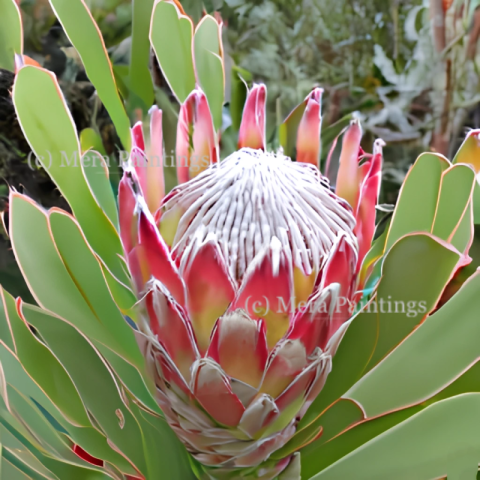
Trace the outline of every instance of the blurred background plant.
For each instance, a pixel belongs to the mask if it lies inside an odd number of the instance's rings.
[[[478,76],[480,53],[477,48],[480,26],[480,0],[204,0],[180,0],[186,11],[197,23],[205,11],[222,17],[227,70],[225,99],[231,108],[224,110],[222,132],[222,153],[226,155],[235,148],[239,113],[236,104],[243,105],[244,82],[265,82],[268,88],[269,142],[274,148],[283,145],[280,126],[291,110],[317,85],[324,88],[322,159],[324,163],[334,139],[353,116],[360,118],[365,132],[365,146],[369,151],[376,136],[386,141],[382,202],[386,204],[394,203],[405,174],[419,153],[429,148],[449,156],[457,149],[467,128],[480,128],[480,86]],[[24,28],[24,53],[56,74],[86,146],[90,143],[112,158],[112,183],[118,182],[118,151],[122,145],[109,116],[87,76],[81,59],[54,15],[48,0],[19,0]],[[152,0],[141,3],[127,0],[85,0],[101,30],[113,66],[115,79],[126,102],[127,112],[132,122],[141,119],[154,101],[164,110],[164,136],[167,153],[174,149],[178,104],[151,54],[150,66],[153,82],[136,66],[147,61],[148,50],[142,42],[142,8],[151,9]],[[11,60],[6,61],[0,50],[0,198],[6,199],[9,185],[25,192],[47,207],[57,204],[67,207],[44,171],[31,167],[29,147],[16,120],[10,95],[14,77]],[[17,273],[6,239],[0,239],[0,282],[11,285]],[[28,298],[24,284],[11,287],[12,293]],[[9,16],[0,11],[0,42]],[[167,190],[175,184],[174,169],[167,169]],[[332,158],[335,165],[337,152],[334,148]],[[295,150],[285,152],[295,157]]]

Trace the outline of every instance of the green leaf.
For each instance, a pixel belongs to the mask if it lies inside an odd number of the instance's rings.
[[[378,335],[376,347],[367,367],[368,371],[402,341],[436,306],[446,286],[457,270],[461,259],[460,253],[444,244],[434,237],[424,234],[418,234],[405,237],[397,242],[391,251],[384,260],[382,272],[382,280],[378,288],[374,301],[380,314],[378,318]],[[417,278],[408,280],[402,285],[394,272],[404,272],[408,266]],[[372,310],[376,307],[371,304]],[[384,300],[384,308],[381,307]]]
[[[4,423],[1,418],[2,424],[0,431],[0,436],[3,446],[3,454],[20,470],[27,474],[33,479],[37,478],[41,480],[47,479],[58,480],[62,479],[75,480],[107,480],[109,477],[102,472],[99,468],[84,462],[69,450],[65,458],[69,461],[61,461],[44,454],[37,449],[25,438],[9,425]],[[82,461],[82,466],[77,464]]]
[[[480,286],[480,273],[476,273],[462,287],[458,293],[437,312],[425,320],[423,324],[381,363],[344,395],[359,402],[369,417],[377,416],[389,411],[422,402],[444,388],[480,358],[480,346],[477,340],[480,335],[480,325],[478,321],[478,312],[480,308],[480,298],[478,294]]]
[[[144,359],[136,342],[133,332],[124,319],[110,294],[99,263],[88,246],[78,225],[72,217],[61,211],[51,211],[49,218],[50,229],[56,246],[68,272],[92,311],[98,324],[105,329],[108,342],[107,346],[121,355],[138,368],[144,369]],[[80,329],[84,324],[80,323]]]
[[[196,28],[194,36],[194,44],[195,68],[198,81],[207,98],[213,119],[215,130],[219,131],[222,125],[222,116],[225,91],[225,75],[223,63],[223,49],[221,35],[221,27],[217,21],[210,15],[205,15]]]
[[[193,25],[190,18],[182,14],[176,5],[167,0],[156,0],[150,30],[150,39],[158,60],[159,64],[170,87],[180,103],[184,102],[191,91],[195,89],[195,77],[192,50]]]
[[[20,11],[18,6],[15,0],[0,0],[0,68],[12,71],[15,71],[15,54],[23,54],[23,35]]]
[[[82,154],[90,150],[94,150],[98,152],[103,156],[107,154],[106,153],[101,136],[100,134],[96,132],[93,128],[84,128],[80,133],[80,142]]]
[[[128,105],[130,113],[137,108],[141,108],[145,115],[154,101],[154,97],[153,84],[149,68],[150,62],[150,48],[149,31],[153,8],[154,0],[133,0],[132,5],[132,31],[131,50],[129,74],[129,86],[130,92]]]
[[[163,417],[155,416],[138,408],[136,405],[132,405],[132,409],[138,421],[144,436],[144,442],[143,446],[149,474],[147,478],[171,480],[193,480],[196,478],[192,471],[189,463],[188,454],[185,448],[173,431],[168,425]]]
[[[71,422],[79,426],[90,426],[90,421],[74,385],[66,372],[49,350],[35,339],[28,327],[18,315],[13,300],[7,296],[6,303],[7,318],[15,341],[15,351],[24,369],[42,389],[51,400],[64,414]]]
[[[130,151],[131,145],[130,122],[116,84],[111,63],[105,45],[102,35],[87,6],[83,0],[49,0],[56,15],[63,27],[69,39],[81,57],[88,77],[96,89],[99,97],[107,110],[115,126],[116,130],[125,150]]]
[[[319,471],[324,469],[349,453],[353,451],[385,431],[402,422],[432,404],[444,399],[470,392],[480,392],[480,363],[476,363],[452,383],[432,397],[418,405],[389,413],[353,424],[338,435],[326,442],[324,440],[324,436],[302,450],[302,472],[309,478]],[[401,381],[404,378],[411,382],[410,372],[404,376],[398,377]],[[336,407],[337,402],[325,412],[319,420]],[[418,383],[412,382],[410,386],[415,387]],[[375,368],[371,375],[375,375]],[[404,383],[404,388],[408,388]],[[391,358],[387,357],[386,361]],[[417,364],[414,368],[418,368]]]
[[[303,428],[311,423],[327,408],[346,392],[369,370],[404,339],[421,321],[423,317],[435,307],[447,282],[456,268],[460,254],[426,234],[405,236],[394,245],[384,260],[382,276],[376,293],[371,302],[353,318],[333,360],[332,370],[323,389],[299,424],[299,428]],[[409,316],[409,302],[415,302],[415,316]],[[401,305],[406,306],[403,314]]]
[[[10,480],[32,480],[32,477],[28,475],[15,465],[7,458],[3,454],[3,447],[2,450],[1,468],[0,472],[3,478],[7,478]],[[7,451],[7,457],[10,456]]]
[[[379,480],[430,479],[437,478],[462,479],[475,478],[480,460],[480,442],[477,426],[480,421],[480,394],[474,393],[456,397],[434,404],[405,421],[385,432],[316,475],[311,479],[320,480],[334,480],[352,478],[360,480]]]
[[[325,127],[322,127],[321,140],[322,145],[321,154],[321,160],[326,159],[329,152],[334,141],[350,123],[354,116],[351,113],[346,115],[336,122],[335,123]]]
[[[67,454],[68,462],[56,459],[44,454],[37,449],[26,439],[8,425],[3,424],[0,428],[0,436],[3,446],[3,454],[20,470],[29,475],[33,479],[37,479],[44,480],[45,478],[55,480],[65,479],[72,480],[108,480],[110,477],[104,474],[99,467],[95,467],[83,461],[70,451]],[[82,466],[77,464],[82,461]]]
[[[298,430],[293,438],[283,447],[271,455],[270,458],[279,460],[293,453],[303,446],[315,440],[315,448],[317,448],[325,443],[348,427],[364,419],[363,413],[359,406],[348,400],[341,399],[336,402],[309,425],[302,429]]]
[[[463,165],[456,165],[443,172],[441,183],[439,197],[432,230],[432,234],[450,243],[454,237],[465,216],[465,221],[463,227],[467,228],[466,235],[459,235],[456,239],[456,246],[462,253],[470,243],[473,236],[473,221],[469,207],[472,199],[474,185],[476,184],[475,175],[474,171],[470,167]]]
[[[119,257],[124,252],[120,240],[114,226],[97,203],[82,171],[80,147],[73,121],[57,82],[52,73],[39,68],[27,66],[21,69],[16,77],[13,94],[14,103],[20,123],[30,145],[41,163],[70,205],[92,247],[118,279],[125,283],[129,282],[123,263]]]
[[[302,478],[306,478],[311,479],[316,474],[363,445],[373,438],[407,419],[422,409],[419,407],[412,407],[412,408],[391,413],[391,414],[365,422],[357,424],[352,424],[340,434],[335,437],[325,442],[321,438],[301,450]],[[337,424],[342,425],[344,420],[338,419]],[[334,408],[336,403],[324,414],[327,415],[330,409]]]
[[[6,292],[4,290],[0,284],[0,341],[5,345],[12,351],[14,351],[14,345],[9,325],[7,319],[7,301],[11,308],[15,308],[14,301],[12,297]]]
[[[80,134],[80,140],[81,150],[83,154],[90,150],[94,150],[102,155],[109,170],[109,180],[114,193],[114,199],[118,193],[118,187],[120,176],[119,166],[116,161],[115,154],[108,157],[104,147],[101,135],[92,128],[84,128]],[[96,197],[97,203],[99,203],[99,199]],[[87,178],[89,184],[91,179]],[[108,217],[115,218],[115,215]]]
[[[470,165],[478,175],[480,171],[480,161],[479,130],[471,130],[468,134],[458,151],[452,163],[456,164],[460,163]],[[480,224],[480,186],[477,181],[475,186],[474,199],[474,212],[475,224]],[[470,8],[476,9],[477,5],[477,2],[472,2]]]
[[[118,212],[117,205],[109,178],[108,163],[110,159],[106,159],[96,151],[88,151],[83,155],[81,163],[81,168],[93,196],[99,206],[114,226],[118,229]]]
[[[137,298],[131,289],[131,288],[119,282],[103,264],[101,264],[102,271],[107,284],[112,296],[115,300],[117,306],[124,316],[129,316],[137,324],[137,312],[134,307],[137,302]]]
[[[467,254],[472,245],[474,238],[475,233],[474,226],[473,202],[470,202],[467,207],[465,213],[461,219],[454,232],[450,240],[450,243],[461,252]]]
[[[96,458],[101,458],[110,463],[121,466],[122,471],[127,473],[134,474],[135,472],[129,463],[109,446],[105,437],[97,430],[91,426],[81,427],[69,423],[64,416],[39,387],[28,375],[14,355],[0,344],[0,366],[2,375],[5,379],[9,387],[12,386],[21,394],[31,399],[54,428],[65,433],[72,438],[73,442],[80,445]]]
[[[120,394],[119,387],[91,344],[78,333],[74,328],[34,307],[24,306],[25,315],[65,367],[74,381],[86,406],[111,441],[141,469],[145,468],[147,478],[163,478],[183,480],[192,477],[186,450],[165,421],[161,416],[151,414],[141,409],[133,402],[125,403],[127,396]],[[146,460],[146,465],[142,468],[138,462]]]
[[[33,294],[41,306],[73,324],[91,338],[105,345],[120,354],[139,369],[144,369],[144,360],[136,343],[133,332],[123,318],[110,295],[99,264],[86,243],[77,224],[68,214],[58,211],[51,212],[49,224],[47,215],[26,197],[18,194],[11,194],[11,236],[13,248],[18,262]],[[55,246],[52,234],[57,241]]]
[[[95,341],[95,345],[103,356],[108,362],[113,370],[127,390],[131,392],[136,399],[141,402],[152,411],[158,414],[162,414],[161,410],[154,398],[151,391],[155,388],[149,378],[142,376],[138,370],[133,366],[111,350],[103,346],[103,345]],[[147,389],[146,382],[150,385],[151,390]]]
[[[430,153],[421,155],[408,173],[403,184],[392,220],[386,244],[386,250],[390,249],[396,241],[407,234],[415,232],[432,232],[440,189],[442,174],[450,165],[444,157]]]
[[[90,466],[73,453],[71,447],[71,443],[66,436],[60,433],[47,421],[33,401],[25,396],[8,384],[8,399],[9,405],[16,416],[14,417],[4,410],[0,410],[0,421],[9,431],[23,442],[38,458],[41,451],[50,456],[81,466]],[[22,428],[22,424],[14,418],[19,418],[26,425],[28,425],[28,429]]]
[[[143,455],[142,442],[142,434],[136,420],[119,391],[119,386],[115,381],[112,374],[93,347],[76,329],[59,319],[55,322],[53,317],[34,307],[26,306],[23,310],[26,320],[36,328],[47,345],[71,377],[85,406],[109,440],[118,449],[146,476],[146,470],[145,459]]]
[[[306,478],[310,478],[316,473],[322,470],[392,427],[404,421],[434,403],[461,394],[480,391],[480,363],[477,363],[446,388],[431,398],[418,405],[367,420],[357,423],[346,429],[338,435],[326,442],[323,441],[323,436],[318,440],[304,448],[301,453],[302,465],[302,472]],[[336,407],[335,403],[326,413]]]
[[[306,108],[306,102],[304,101],[293,110],[279,128],[279,141],[284,150],[285,155],[294,159],[296,156],[296,145],[298,128]]]
[[[473,201],[474,209],[474,218],[475,224],[480,224],[480,185],[477,179],[477,184],[475,185]]]
[[[247,87],[246,82],[251,82],[253,78],[250,72],[238,66],[234,65],[231,70],[231,95],[229,109],[233,128],[236,132],[240,129],[244,106],[247,96]]]
[[[16,465],[19,469],[28,474],[32,479],[39,480],[52,479],[54,478],[52,474],[26,446],[2,425],[0,425],[0,437],[2,444],[2,455]]]

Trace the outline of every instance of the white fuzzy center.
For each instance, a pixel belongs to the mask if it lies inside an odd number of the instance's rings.
[[[357,245],[353,232],[355,221],[348,204],[330,191],[328,183],[312,165],[293,162],[288,157],[245,148],[234,153],[222,162],[211,167],[189,182],[176,187],[164,205],[166,211],[179,205],[186,210],[179,223],[174,241],[175,254],[180,255],[194,243],[201,243],[209,236],[217,239],[232,274],[237,279],[241,278],[254,258],[270,244],[274,236],[279,239],[288,258],[308,276],[313,270],[319,271],[339,234],[346,233],[353,245]]]

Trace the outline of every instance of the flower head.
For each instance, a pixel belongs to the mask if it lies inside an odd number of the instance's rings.
[[[298,421],[321,389],[331,368],[331,361],[354,303],[358,281],[359,245],[356,234],[363,191],[362,184],[373,169],[371,158],[367,166],[354,167],[351,156],[364,154],[347,136],[349,169],[358,168],[359,187],[350,181],[357,202],[353,205],[336,195],[308,154],[308,162],[294,161],[282,154],[264,151],[264,117],[265,87],[256,85],[246,103],[239,150],[221,162],[213,161],[201,171],[191,175],[196,159],[178,169],[180,177],[189,176],[190,180],[175,187],[165,198],[157,211],[151,213],[143,196],[142,172],[128,166],[120,186],[120,213],[122,237],[129,266],[135,280],[143,320],[140,325],[142,344],[158,389],[158,400],[171,426],[196,458],[202,463],[220,471],[268,464],[273,479],[289,462],[267,462],[271,453],[285,445],[295,433]],[[204,125],[211,125],[211,118],[202,118],[199,109],[194,117],[193,136],[199,146]],[[320,119],[307,108],[300,128],[316,132]],[[192,152],[177,140],[182,153]],[[211,130],[207,129],[211,152]],[[305,146],[307,136],[303,135],[301,145]],[[187,98],[185,109],[192,108]]]

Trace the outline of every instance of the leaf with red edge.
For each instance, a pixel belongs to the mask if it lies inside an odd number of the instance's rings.
[[[271,458],[275,459],[279,459],[283,458],[290,453],[298,450],[314,442],[315,448],[318,448],[352,425],[364,419],[364,414],[360,407],[354,402],[348,399],[340,399],[329,408],[316,420],[309,425],[297,431],[295,435],[284,447],[273,454]]]
[[[435,309],[445,287],[460,264],[461,255],[452,247],[428,234],[418,234],[404,237],[393,246],[384,260],[381,278],[374,299],[367,305],[352,319],[333,359],[333,367],[324,387],[300,423],[300,428],[308,425],[358,381],[364,375],[377,364],[394,348],[419,325],[427,314]],[[416,315],[411,314],[414,307]]]
[[[443,172],[450,167],[450,162],[443,156],[431,153],[425,153],[420,156],[408,173],[402,186],[388,233],[385,250],[389,250],[395,242],[407,234],[417,232],[431,232],[435,217]]]
[[[222,124],[222,120],[225,84],[225,78],[223,52],[222,37],[222,24],[218,22],[215,18],[209,15],[205,15],[198,24],[195,31],[193,42],[194,58],[194,62],[197,80],[206,95],[212,114],[215,130],[220,131]]]
[[[118,135],[125,149],[129,151],[131,147],[130,122],[117,86],[109,56],[101,32],[84,0],[70,0],[66,2],[62,0],[49,0],[56,15],[70,41],[79,54],[88,76],[114,124]]]
[[[120,257],[122,250],[120,239],[114,226],[100,206],[84,173],[84,169],[80,168],[81,151],[76,129],[55,75],[47,70],[25,65],[15,77],[13,96],[16,112],[23,131],[34,153],[70,205],[75,216],[92,247],[114,275],[122,282],[127,283],[128,277],[125,272],[124,264]],[[130,128],[128,134],[130,140]]]
[[[92,456],[81,447],[78,445],[74,445],[72,449],[75,454],[80,458],[85,461],[93,465],[103,467],[105,463],[101,460]]]
[[[153,11],[150,30],[150,40],[155,52],[160,66],[167,82],[180,103],[184,102],[190,93],[195,87],[195,76],[192,51],[193,25],[192,21],[185,13],[178,1],[173,2],[166,0],[156,0]]]
[[[476,184],[475,174],[471,166],[457,164],[445,171],[442,175],[440,189],[434,221],[432,228],[431,233],[448,242],[451,243],[463,253],[467,253],[473,241],[474,229],[470,206],[473,197]],[[463,226],[464,230],[461,235],[456,236],[457,231],[462,224],[464,217],[466,222]]]
[[[19,55],[23,55],[23,33],[20,9],[18,5],[12,0],[7,0],[0,3],[0,32],[1,37],[0,46],[0,67],[13,72],[15,69],[15,54]]]

